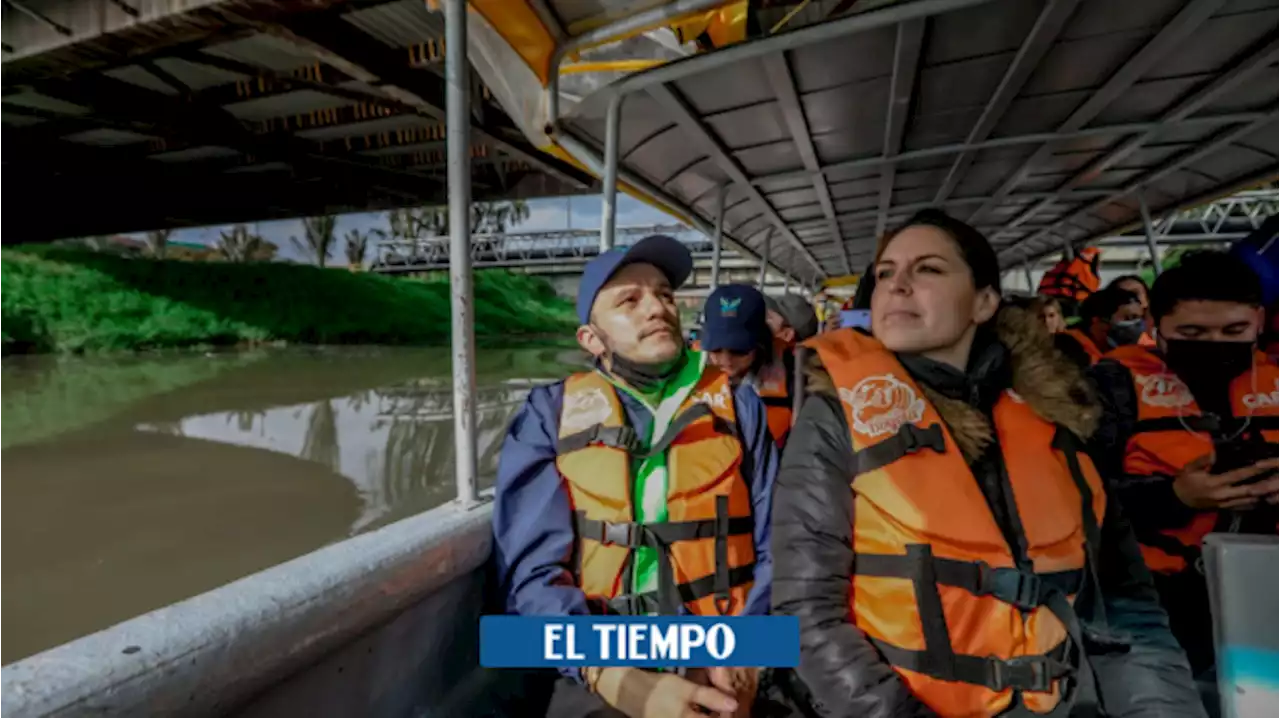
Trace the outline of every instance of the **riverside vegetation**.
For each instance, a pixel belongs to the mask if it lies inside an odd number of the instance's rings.
[[[443,344],[449,342],[451,313],[447,273],[439,272],[420,278],[395,277],[283,263],[190,262],[149,258],[129,258],[77,248],[45,245],[11,247],[0,251],[3,353],[50,353],[69,354],[280,343],[301,344]],[[476,341],[485,342],[554,335],[571,337],[576,321],[571,303],[557,296],[546,279],[499,270],[476,271],[474,285]]]

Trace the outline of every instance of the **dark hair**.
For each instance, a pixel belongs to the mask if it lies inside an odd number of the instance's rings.
[[[852,304],[851,309],[858,310],[866,310],[871,308],[871,298],[874,291],[875,281],[875,261],[873,260],[867,267],[859,282],[852,300]]]
[[[998,294],[1001,290],[1000,283],[1000,270],[997,255],[986,237],[974,227],[945,213],[941,209],[930,208],[919,211],[904,223],[885,236],[882,240],[876,254],[877,261],[892,239],[908,228],[914,226],[930,226],[941,230],[950,236],[957,244],[964,260],[970,269],[976,289],[993,288]]]
[[[1094,319],[1100,319],[1108,321],[1120,308],[1132,303],[1140,303],[1139,297],[1134,293],[1109,284],[1107,288],[1095,292],[1085,299],[1080,306],[1080,319],[1087,323]]]
[[[1126,282],[1135,282],[1141,285],[1147,293],[1149,298],[1150,291],[1149,287],[1143,278],[1137,275],[1123,275],[1112,280],[1107,286],[1107,288],[1120,288],[1121,283]]]
[[[1174,310],[1178,302],[1195,300],[1228,302],[1261,307],[1263,294],[1261,283],[1256,273],[1237,257],[1220,251],[1200,250],[1182,255],[1179,265],[1162,273],[1156,280],[1150,292],[1150,312],[1157,321]]]

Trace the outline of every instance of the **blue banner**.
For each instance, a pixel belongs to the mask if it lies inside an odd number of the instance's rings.
[[[536,668],[629,666],[650,668],[730,666],[747,667],[796,667],[799,662],[799,621],[794,616],[739,616],[735,617],[667,616],[582,616],[562,617],[497,615],[480,618],[480,659],[482,666],[493,668]]]

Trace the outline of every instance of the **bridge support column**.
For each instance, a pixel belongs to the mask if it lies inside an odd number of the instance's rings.
[[[1162,271],[1161,260],[1154,226],[1152,221],[1147,203],[1143,195],[1139,193],[1138,198],[1140,211],[1143,222],[1147,244],[1153,268],[1154,276],[1158,277]]]
[[[1022,266],[1024,274],[1030,293],[1034,294],[1036,290],[1036,287],[1033,280],[1032,270],[1028,261],[1024,261]]]
[[[471,164],[470,159],[470,68],[467,56],[467,0],[446,0],[446,89],[447,181],[450,233],[450,275],[452,322],[451,340],[455,450],[455,477],[458,504],[469,507],[478,504],[478,469],[475,424],[474,313],[470,245]]]
[[[616,96],[610,100],[607,111],[602,201],[602,219],[600,243],[600,249],[602,253],[612,249],[615,243],[616,219],[616,195],[618,175],[619,152],[620,114],[623,96]]]
[[[784,287],[783,292],[785,296],[790,294],[792,278],[790,272],[784,272]]]

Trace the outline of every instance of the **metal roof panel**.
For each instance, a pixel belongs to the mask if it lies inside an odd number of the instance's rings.
[[[63,136],[64,140],[93,146],[104,147],[124,146],[148,142],[159,138],[148,135],[127,131],[108,128],[100,128]]]
[[[425,42],[429,39],[444,39],[443,14],[428,11],[422,0],[399,0],[346,13],[340,17],[345,21],[390,47],[403,48]]]
[[[791,70],[796,79],[797,92],[802,95],[879,78],[886,80],[891,71],[895,40],[895,34],[891,27],[862,34],[853,39],[846,38],[797,49],[788,53]]]
[[[130,83],[149,90],[169,95],[177,95],[178,91],[142,67],[135,65],[122,67],[105,70],[102,74],[115,79]]]
[[[268,34],[259,33],[247,37],[203,48],[202,52],[262,67],[270,70],[285,71],[312,64],[316,61],[315,55],[287,40]]]
[[[261,120],[288,115],[293,115],[357,104],[350,99],[338,97],[314,90],[299,90],[276,95],[263,97],[225,105],[224,109],[242,120]]]

